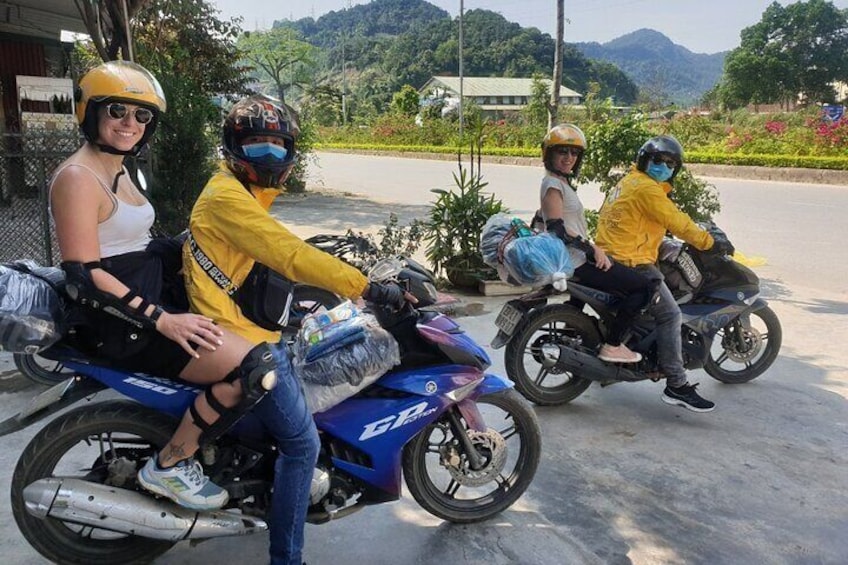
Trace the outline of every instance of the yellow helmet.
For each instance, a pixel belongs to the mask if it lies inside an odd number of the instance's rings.
[[[153,111],[154,118],[147,126],[141,141],[130,153],[136,154],[154,132],[158,119],[158,113],[166,111],[167,105],[164,93],[157,79],[145,68],[135,63],[127,61],[110,61],[93,68],[81,78],[75,92],[76,116],[86,138],[91,142],[95,142],[97,138],[97,107],[103,102],[119,101],[146,107]]]
[[[564,174],[552,168],[552,160],[550,154],[550,149],[559,146],[567,146],[576,147],[582,150],[582,151],[570,173],[567,176],[577,177],[587,147],[587,143],[585,135],[580,128],[572,124],[564,123],[553,127],[546,135],[543,140],[541,146],[543,159],[546,169],[559,174]]]

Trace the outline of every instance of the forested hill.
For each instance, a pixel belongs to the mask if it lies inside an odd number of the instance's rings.
[[[419,27],[426,26],[444,20],[451,20],[448,12],[423,0],[377,0],[367,4],[357,5],[347,10],[331,11],[320,17],[317,21],[312,18],[305,18],[291,22],[275,22],[274,26],[285,25],[298,29],[312,44],[323,47],[334,44],[342,35],[367,37],[383,35],[398,36]]]
[[[350,75],[348,86],[356,96],[366,90],[375,103],[388,103],[392,94],[406,84],[419,88],[433,75],[457,75],[459,68],[458,45],[458,21],[447,12],[423,0],[374,0],[342,11],[332,11],[320,17],[277,21],[274,26],[290,27],[299,31],[305,40],[322,49],[324,74],[328,77],[338,76],[343,60]],[[681,102],[692,102],[714,85],[721,73],[723,55],[695,55],[657,32],[642,30],[603,45],[595,43],[566,45],[563,61],[565,85],[585,95],[591,82],[599,83],[602,97],[613,97],[617,104],[633,104],[636,100],[639,86],[660,89],[654,93]],[[463,70],[466,76],[530,77],[535,73],[551,76],[555,39],[535,28],[525,28],[490,10],[476,9],[465,12],[463,20]]]
[[[596,42],[574,44],[587,58],[611,62],[626,73],[643,90],[666,93],[674,101],[685,104],[695,102],[718,82],[722,74],[726,52],[711,54],[696,54],[681,46],[673,43],[668,37],[654,30],[641,29],[603,44]]]
[[[387,104],[392,94],[406,84],[419,88],[435,74],[457,75],[459,68],[458,43],[458,22],[446,12],[423,0],[373,0],[370,4],[356,5],[346,10],[330,12],[316,19],[306,18],[294,21],[277,21],[273,25],[295,28],[310,43],[322,48],[326,74],[337,74],[343,59],[349,72],[354,71],[354,84],[347,84],[351,90],[366,89]],[[466,76],[532,77],[535,72],[550,77],[553,65],[554,39],[535,28],[524,28],[489,10],[468,10],[463,17],[463,70]],[[617,102],[628,104],[636,100],[637,86],[611,63],[587,60],[578,50],[566,48],[564,84],[584,94],[591,80],[601,84],[601,96],[614,96]]]

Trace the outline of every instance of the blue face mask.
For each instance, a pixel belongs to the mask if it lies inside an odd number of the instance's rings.
[[[277,144],[269,142],[261,142],[243,145],[242,150],[246,157],[251,159],[265,162],[270,164],[285,160],[288,153],[286,148]]]
[[[651,162],[646,170],[646,174],[658,182],[664,182],[670,179],[673,174],[674,170],[670,168],[664,163],[659,163],[659,164]]]

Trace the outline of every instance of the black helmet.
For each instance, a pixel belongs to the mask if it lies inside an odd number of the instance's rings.
[[[233,173],[243,182],[265,187],[278,187],[285,179],[296,161],[296,141],[300,132],[295,111],[286,105],[264,96],[258,95],[245,98],[234,105],[225,120],[223,128],[223,155]],[[261,155],[251,155],[244,147],[244,139],[257,136],[274,138],[277,152]]]
[[[672,136],[668,135],[661,135],[650,139],[642,145],[637,154],[637,169],[642,172],[647,171],[649,161],[657,155],[660,155],[672,158],[676,163],[670,181],[674,179],[682,167],[684,156],[682,145]]]

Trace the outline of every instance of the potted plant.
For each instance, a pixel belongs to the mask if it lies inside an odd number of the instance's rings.
[[[483,192],[483,188],[489,183],[483,181],[478,168],[477,175],[460,166],[459,173],[453,175],[457,190],[432,189],[438,196],[431,209],[430,217],[427,223],[425,239],[428,243],[426,255],[437,273],[443,269],[449,281],[456,287],[476,287],[480,280],[497,278],[495,271],[483,263],[479,248],[480,235],[484,225],[491,215],[504,211],[502,202],[490,194]]]

